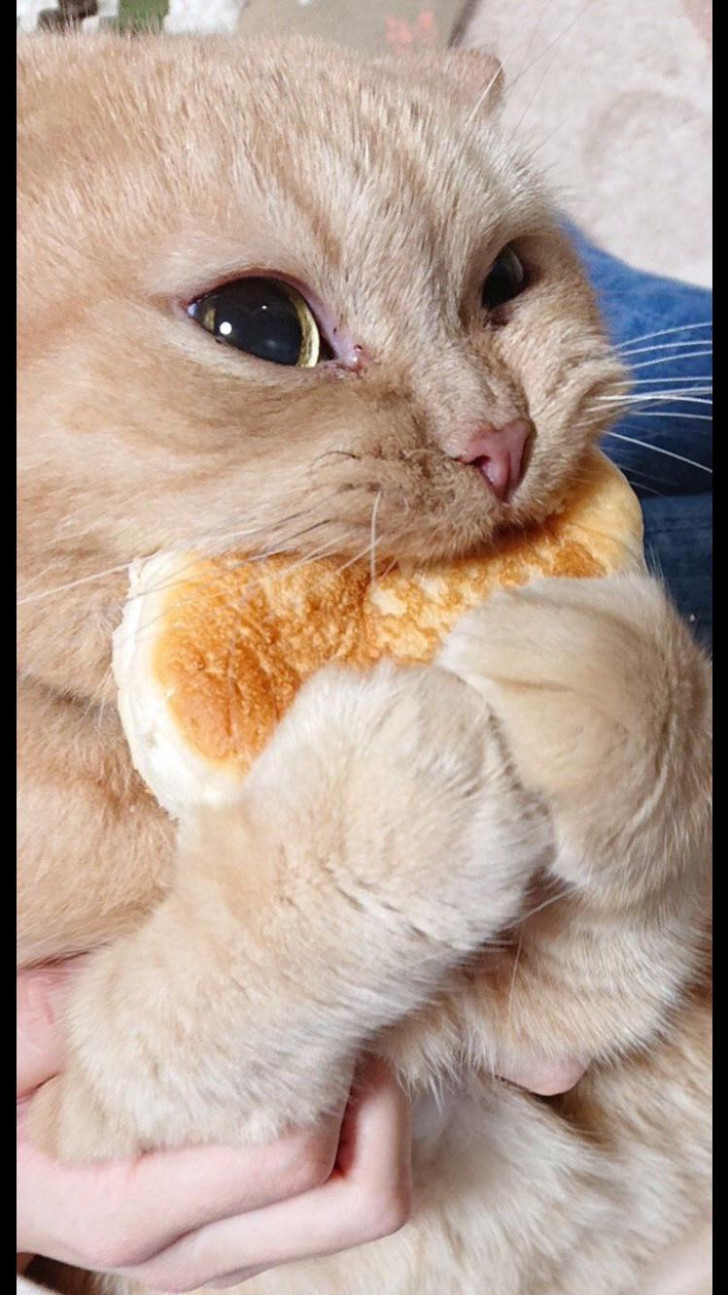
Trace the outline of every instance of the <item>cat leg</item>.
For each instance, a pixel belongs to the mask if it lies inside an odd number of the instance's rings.
[[[386,664],[363,677],[328,668],[307,685],[246,781],[238,805],[199,811],[182,824],[172,889],[144,926],[91,957],[70,1005],[68,1058],[63,1075],[45,1085],[31,1107],[32,1134],[47,1149],[69,1158],[94,1159],[179,1143],[268,1141],[289,1125],[307,1126],[346,1100],[354,1058],[382,1029],[426,1004],[455,968],[517,916],[531,875],[552,857],[552,827],[536,796],[524,794],[487,704],[451,673],[431,668],[398,670]]]

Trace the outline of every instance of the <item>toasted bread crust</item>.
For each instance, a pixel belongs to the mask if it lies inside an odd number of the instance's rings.
[[[540,526],[502,536],[498,546],[480,556],[409,572],[397,568],[379,571],[374,581],[368,563],[344,564],[332,558],[308,562],[286,555],[256,561],[235,553],[215,560],[191,556],[155,558],[137,570],[133,579],[133,596],[115,642],[115,664],[122,716],[136,763],[161,801],[167,803],[139,750],[145,710],[158,717],[166,710],[162,743],[178,743],[186,758],[198,761],[201,774],[224,771],[239,781],[267,741],[303,682],[322,666],[333,661],[355,668],[368,668],[385,656],[405,664],[430,661],[459,617],[499,588],[527,583],[541,577],[596,577],[636,567],[642,560],[642,520],[638,502],[622,475],[600,454],[592,452],[563,511]]]

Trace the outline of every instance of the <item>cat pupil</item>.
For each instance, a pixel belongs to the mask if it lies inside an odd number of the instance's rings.
[[[188,314],[217,339],[258,358],[282,365],[301,367],[313,367],[320,357],[321,343],[318,327],[311,311],[300,293],[288,285],[270,279],[250,277],[231,282],[200,298],[188,307]]]
[[[498,255],[484,284],[482,295],[482,304],[487,309],[492,310],[516,297],[525,285],[525,271],[522,263],[513,249],[507,246]]]

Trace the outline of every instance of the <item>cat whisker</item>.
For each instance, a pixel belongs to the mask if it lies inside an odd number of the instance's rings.
[[[545,12],[545,7],[542,7],[535,21],[532,26],[527,40],[523,49],[523,60],[518,70],[514,73],[513,84],[517,82],[518,78],[527,71],[529,65],[527,61],[530,54],[536,34],[540,32]]]
[[[653,367],[662,364],[674,363],[674,356],[661,356],[651,360],[641,361],[637,364],[629,366],[635,371],[645,367]],[[708,356],[712,356],[712,348],[695,351],[691,355],[691,359],[701,358]]]
[[[587,0],[580,11],[534,58],[527,62],[509,80],[509,93],[528,72],[540,62],[550,50],[559,43],[578,22],[594,0]],[[501,73],[499,68],[479,96],[474,107],[464,123],[463,140],[468,141],[470,127],[476,119]],[[529,111],[543,81],[550,71],[555,60],[555,55],[549,62],[542,77],[539,81],[519,120],[518,126]],[[502,66],[507,68],[511,55],[517,50],[520,40],[511,44],[500,60]],[[526,58],[540,23],[540,16],[539,21],[533,26],[523,50],[524,58]],[[511,132],[511,137],[517,133],[517,129]]]
[[[210,535],[191,541],[195,548],[187,563],[177,569],[171,581],[172,585],[189,572],[207,555],[218,554],[221,546],[243,537],[252,539],[263,534],[270,535],[278,531],[283,533],[278,540],[275,547],[258,555],[251,555],[246,561],[259,561],[281,550],[280,543],[290,544],[319,527],[330,524],[327,518],[286,535],[285,529],[290,522],[312,514],[314,506],[288,517],[274,526],[267,523],[260,526],[244,528],[215,535]],[[78,586],[101,580],[111,575],[130,570],[134,563],[130,562],[60,585],[18,599],[18,607],[27,602],[39,601],[57,594],[69,591]],[[170,582],[165,580],[153,587],[149,586],[145,592],[163,592]],[[135,560],[142,562],[154,557],[159,550],[138,556]],[[327,500],[317,500],[315,507],[319,507]],[[139,595],[133,593],[129,595],[129,602]],[[329,498],[335,498],[333,492]]]
[[[506,67],[512,55],[518,50],[521,41],[520,34],[518,39],[510,44],[505,52],[500,56],[498,69],[479,96],[473,109],[465,122],[463,136],[467,140],[467,132],[479,113],[501,73],[501,67]],[[532,44],[534,36],[541,22],[541,14],[532,28],[528,38],[523,48],[523,56],[525,60]],[[529,69],[533,65],[533,61],[522,66],[509,83],[511,88],[517,83],[521,76],[526,74]],[[535,62],[542,56],[537,55]]]
[[[524,934],[522,924],[519,933],[518,940],[509,989],[507,1008],[507,1015],[509,1019],[512,1015],[513,1003],[518,969],[523,943]]]
[[[625,470],[624,469],[624,474],[629,483],[641,491],[646,492],[658,498],[664,498],[668,497],[665,493],[658,490],[645,482],[634,482],[630,479],[632,474]]]
[[[133,561],[118,564],[77,579],[24,595],[17,600],[17,607],[30,603],[37,602],[62,593],[69,592],[76,588],[103,580],[113,575],[129,571],[133,565]],[[252,537],[271,530],[270,526],[244,528],[224,533],[216,537],[209,535],[193,542],[199,551],[212,544],[217,546],[241,537]],[[292,515],[277,524],[277,530],[285,527],[290,521],[298,519],[312,513],[310,508]],[[139,555],[135,560],[143,561],[152,557],[154,552]],[[41,580],[50,568],[36,578]],[[317,508],[326,500],[317,502]],[[198,560],[197,556],[191,564]]]
[[[599,405],[611,404],[623,407],[627,409],[631,406],[643,404],[674,403],[703,405],[712,407],[712,399],[700,397],[691,393],[676,391],[649,393],[621,397],[617,396],[607,396],[595,397],[596,404],[591,409],[598,409]]]
[[[291,546],[305,535],[318,528],[332,524],[332,519],[326,518],[296,532],[260,553],[227,564],[225,570],[232,573],[244,566],[263,562],[270,558],[291,552]],[[200,559],[199,553],[183,566],[177,569],[174,574],[154,585],[147,585],[145,589],[129,595],[126,601],[128,603],[152,593],[159,594],[172,589],[194,570]],[[292,571],[312,561],[336,554],[341,544],[354,537],[357,532],[351,528],[342,535],[304,556],[289,566],[287,570]],[[182,607],[218,576],[218,571],[212,571],[207,579],[197,582],[194,591],[187,597],[178,601],[176,605]],[[260,586],[260,580],[256,579],[250,582],[250,595]],[[125,602],[119,601],[113,605],[120,617]],[[158,616],[148,623],[151,628],[157,623]]]
[[[287,572],[298,570],[325,557],[335,555],[341,546],[342,542],[346,542],[358,533],[351,527],[340,536],[333,538],[327,543],[302,556],[287,566]],[[279,555],[291,550],[278,550]],[[331,519],[326,524],[331,525]],[[272,553],[267,556],[274,556]]]
[[[287,574],[296,570],[310,563],[335,554],[342,541],[353,537],[356,532],[350,531],[290,564],[286,569]],[[185,596],[177,599],[174,604],[175,609],[182,609],[192,601],[219,576],[219,571],[213,571],[206,580],[198,582],[192,592]],[[136,641],[141,643],[143,633],[152,630],[173,609],[169,605],[145,624],[143,631],[135,631]],[[237,605],[240,611],[260,587],[262,578],[253,577]],[[148,593],[164,592],[165,588],[174,589],[178,576],[157,587],[150,588],[134,596],[141,597]],[[265,557],[269,558],[285,554],[291,550],[284,547],[269,550]],[[249,564],[247,560],[230,565],[226,570],[232,573]],[[128,640],[122,636],[118,643],[123,644]],[[262,556],[257,560],[265,560]]]
[[[372,508],[370,540],[370,578],[373,584],[376,580],[376,550],[377,546],[376,525],[377,517],[383,494],[381,488],[377,495]]]
[[[635,417],[644,418],[673,419],[678,419],[687,420],[691,423],[695,421],[706,421],[712,424],[713,420],[712,415],[691,412],[665,411],[646,409],[640,409],[635,412]],[[711,434],[709,429],[695,429],[703,434]]]
[[[652,332],[647,333],[628,339],[617,345],[615,349],[622,351],[629,346],[656,338],[692,330],[708,328],[712,329],[713,325],[712,320],[706,321],[674,326]]]
[[[233,573],[245,567],[261,564],[275,557],[292,553],[291,544],[312,531],[332,524],[332,519],[325,519],[288,538],[285,542],[281,542],[259,553],[244,557],[233,562],[225,562],[225,573]],[[291,571],[317,559],[330,550],[336,551],[336,545],[342,541],[337,538],[303,555],[288,566],[286,570]],[[255,578],[254,583],[257,588],[263,576]],[[354,530],[345,533],[345,539],[354,534]],[[215,579],[217,575],[213,574],[210,579]]]
[[[694,390],[695,388],[687,384],[704,383],[710,384],[712,390],[712,374],[705,374],[693,375],[685,375],[649,377],[643,377],[635,379],[630,383],[630,387],[644,387],[650,385],[669,383],[683,384],[686,390]],[[665,388],[671,390],[674,388]]]
[[[465,122],[463,134],[467,139],[469,129],[478,116],[483,105],[486,101],[491,91],[501,75],[501,68],[499,64],[498,69],[479,96],[471,112]]]
[[[682,359],[689,359],[694,351],[698,348],[706,346],[706,339],[690,341],[677,341],[662,343],[652,346],[639,346],[629,350],[620,348],[621,358],[628,359],[635,355],[654,353],[660,351],[669,350],[673,351],[677,348],[683,348],[682,354],[672,355],[670,358],[676,361]],[[712,345],[710,351],[712,355]]]
[[[534,907],[526,909],[519,919],[519,925],[521,925],[539,913],[563,899],[567,899],[573,894],[577,894],[577,888],[564,884],[558,891]]]
[[[174,587],[183,578],[189,575],[201,561],[205,559],[205,555],[199,551],[192,554],[185,564],[177,568],[172,576],[167,577],[156,584],[147,585],[143,591],[130,593],[127,600],[131,603],[140,597],[153,593],[158,594]],[[225,570],[234,571],[245,564],[263,561],[286,550],[280,543],[260,553],[227,565]],[[314,524],[295,533],[289,538],[288,542],[292,542],[313,530],[328,523],[324,521]]]
[[[352,566],[366,558],[370,552],[370,542],[368,542],[364,549],[360,551],[336,568],[336,575],[341,574]]]
[[[573,28],[579,23],[593,1],[587,0],[569,24],[548,44],[543,49],[539,58],[544,56],[550,49],[554,49],[554,53],[542,73],[535,86],[532,94],[510,135],[510,139],[515,142],[518,138],[525,120],[537,99],[541,89],[551,72],[560,53],[558,46]],[[566,124],[567,118],[554,130],[550,134],[547,138],[551,137]],[[542,147],[548,141],[543,140]]]
[[[661,493],[655,488],[661,484],[670,485],[671,483],[668,479],[657,477],[640,469],[634,468],[630,465],[625,465],[622,470],[631,484],[636,484],[642,489],[647,488],[651,489],[653,493],[657,494]],[[633,478],[639,479],[633,482]]]
[[[241,537],[250,538],[265,532],[272,535],[283,530],[292,522],[311,516],[314,511],[318,511],[337,497],[338,491],[332,491],[328,494],[316,499],[315,503],[287,516],[274,524],[267,522],[257,526],[219,533],[213,532],[199,541],[195,541],[196,547],[214,545],[216,554],[220,552],[220,546]]]
[[[532,160],[554,139],[557,134],[572,122],[573,114],[568,112],[546,135],[539,134],[533,143],[530,154]],[[576,195],[559,177],[559,181],[554,181],[551,186],[551,191],[554,198],[558,203],[562,210],[567,210],[572,204]],[[556,159],[549,163],[539,160],[538,167],[542,179],[556,169]]]
[[[25,595],[19,598],[15,604],[19,607],[32,603],[39,602],[58,594],[68,592],[78,587],[84,586],[107,578],[111,575],[121,573],[130,569],[132,563],[124,563],[54,587]]]
[[[581,20],[594,1],[586,0],[572,20],[553,37],[529,63],[518,72],[511,82],[509,87],[511,92],[521,79],[538,64],[545,55],[561,43],[565,37]],[[533,94],[527,104],[511,134],[511,138],[516,138],[525,117],[532,106],[540,88],[553,66],[556,56],[555,54],[548,64],[537,84]]]
[[[245,556],[240,560],[228,564],[226,570],[234,571],[244,565],[252,565],[262,563],[273,557],[292,551],[291,546],[316,530],[330,526],[333,520],[329,518],[324,518],[286,537],[281,537],[276,543],[261,551]]]
[[[668,450],[663,447],[615,432],[609,431],[604,434],[605,436],[638,446],[656,454],[661,454],[667,457],[683,462],[688,465],[712,475],[712,468],[673,451]]]
[[[310,467],[313,468],[321,462],[330,457],[341,457],[352,460],[359,461],[361,456],[351,451],[335,448],[323,452],[312,460]]]

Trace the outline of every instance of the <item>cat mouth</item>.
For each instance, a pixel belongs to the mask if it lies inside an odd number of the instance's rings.
[[[532,520],[533,491],[530,487],[534,467],[535,437],[532,427],[529,434],[505,446],[505,454],[474,454],[470,463],[423,445],[371,452],[339,447],[320,456],[306,480],[309,494],[300,504],[315,523],[310,533],[311,546],[352,560],[364,553],[368,560],[416,563],[473,557],[491,547],[499,534]]]

